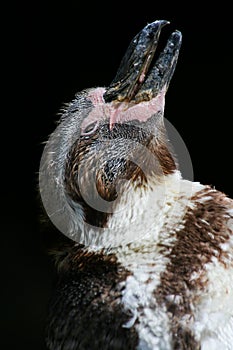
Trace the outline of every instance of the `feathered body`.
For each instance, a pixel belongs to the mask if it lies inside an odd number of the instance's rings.
[[[109,88],[90,89],[78,95],[65,111],[58,127],[46,147],[41,166],[40,179],[42,198],[51,220],[71,239],[56,252],[59,280],[51,302],[48,318],[47,345],[50,350],[100,349],[105,350],[130,349],[149,350],[198,349],[233,350],[233,201],[222,193],[210,187],[183,179],[174,159],[163,122],[164,97],[177,60],[181,37],[179,32],[173,33],[166,47],[147,78],[147,62],[152,60],[151,53],[155,50],[159,32],[165,21],[156,21],[143,29],[132,43],[127,54],[115,79]],[[135,52],[142,69],[135,72],[136,64],[132,65]],[[129,84],[122,78],[131,76]],[[144,43],[143,50],[136,50]],[[131,74],[126,74],[128,68]]]

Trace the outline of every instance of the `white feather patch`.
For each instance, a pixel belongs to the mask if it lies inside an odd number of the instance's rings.
[[[208,280],[208,284],[206,288],[199,297],[198,305],[195,306],[193,330],[196,336],[200,341],[204,350],[210,349],[233,350],[233,266],[224,266],[217,258],[213,258],[211,263],[206,264],[205,268],[206,272],[206,279]]]
[[[139,338],[139,344],[138,349],[143,350],[153,349],[166,350],[171,349],[171,338],[168,315],[166,309],[157,305],[155,298],[154,293],[160,282],[161,273],[165,271],[169,260],[161,250],[159,243],[165,244],[170,251],[176,241],[176,232],[180,230],[184,224],[184,217],[187,209],[193,206],[193,202],[190,200],[193,195],[205,187],[198,183],[194,183],[181,179],[179,172],[164,178],[164,183],[159,186],[158,183],[151,191],[145,192],[145,197],[137,198],[140,194],[135,193],[134,199],[134,205],[129,206],[127,211],[121,213],[123,224],[129,223],[128,228],[130,234],[135,237],[140,237],[142,230],[143,234],[142,239],[135,240],[129,245],[123,246],[112,251],[116,254],[119,262],[132,273],[123,283],[124,287],[122,302],[126,310],[130,310],[132,314],[132,318],[123,326],[127,328],[135,326],[138,332]],[[113,217],[112,224],[113,228],[119,221],[114,221]],[[130,220],[134,219],[134,225],[130,226]]]

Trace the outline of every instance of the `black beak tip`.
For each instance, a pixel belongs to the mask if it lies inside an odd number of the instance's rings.
[[[146,25],[134,38],[130,44],[126,53],[122,60],[116,76],[104,94],[104,98],[105,102],[117,101],[119,102],[126,101],[128,102],[133,100],[140,101],[136,98],[138,93],[146,98],[146,94],[140,94],[140,92],[153,90],[153,94],[151,93],[147,96],[155,96],[158,92],[157,90],[166,84],[168,86],[170,79],[172,76],[175,68],[178,55],[181,44],[182,37],[181,32],[177,31],[173,32],[170,37],[164,50],[160,55],[155,64],[155,68],[150,70],[150,74],[148,75],[149,70],[158,42],[161,30],[164,26],[170,23],[168,20],[157,20]]]
[[[153,22],[148,24],[147,25],[142,31],[141,33],[144,34],[146,33],[149,37],[156,35],[155,34],[160,32],[160,31],[165,25],[170,24],[170,22],[166,20],[157,20]]]
[[[148,24],[145,28],[156,30],[156,29],[161,28],[168,24],[170,24],[170,22],[166,20],[157,20],[153,22]]]
[[[180,31],[176,30],[171,34],[172,41],[173,39],[174,44],[178,44],[177,45],[181,44],[182,38],[182,33]]]

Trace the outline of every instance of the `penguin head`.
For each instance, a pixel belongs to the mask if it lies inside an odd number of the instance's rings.
[[[175,68],[181,43],[181,33],[176,31],[171,34],[164,49],[153,64],[153,58],[156,50],[161,29],[169,22],[161,20],[147,25],[142,31],[137,34],[130,44],[123,58],[115,78],[109,87],[88,89],[77,94],[75,98],[65,109],[58,126],[47,143],[42,157],[40,171],[40,186],[42,201],[51,220],[64,234],[78,242],[87,245],[120,245],[124,240],[124,233],[128,230],[124,225],[123,220],[129,224],[133,216],[140,215],[140,209],[134,212],[135,203],[153,190],[153,186],[162,182],[164,178],[176,170],[176,166],[166,134],[163,118],[166,92]],[[121,228],[122,234],[116,234]],[[128,236],[125,242],[130,241]]]

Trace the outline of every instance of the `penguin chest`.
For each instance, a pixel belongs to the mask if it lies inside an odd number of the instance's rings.
[[[127,277],[122,295],[122,301],[125,309],[130,311],[132,316],[131,319],[122,327],[129,328],[134,327],[136,330],[139,338],[138,349],[170,349],[171,339],[169,332],[169,321],[165,307],[159,305],[156,299],[156,289],[160,282],[159,276],[164,268],[163,264],[165,259],[158,258],[156,263],[155,261],[135,269],[134,270],[133,274]]]

